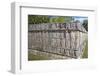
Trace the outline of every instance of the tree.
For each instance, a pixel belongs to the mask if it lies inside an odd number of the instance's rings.
[[[61,23],[72,22],[73,18],[70,16],[52,16],[50,19],[50,23]]]
[[[83,26],[86,30],[87,32],[88,30],[88,20],[84,20],[82,26],[83,24]]]
[[[34,24],[47,23],[63,23],[72,22],[73,21],[73,17],[69,16],[53,16],[39,15],[28,15],[28,24]]]
[[[28,15],[28,24],[36,24],[45,23],[49,23],[49,17],[48,16],[38,15]]]

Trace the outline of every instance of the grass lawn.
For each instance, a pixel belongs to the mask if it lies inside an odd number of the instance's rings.
[[[88,40],[86,43],[85,49],[82,51],[84,51],[82,57],[83,58],[88,58]]]
[[[49,58],[45,56],[34,55],[29,52],[28,53],[28,59],[29,61],[36,60],[48,60]]]

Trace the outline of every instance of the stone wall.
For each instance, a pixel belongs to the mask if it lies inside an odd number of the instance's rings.
[[[86,43],[85,43],[87,39],[87,32],[81,24],[82,23],[71,22],[73,23],[55,23],[49,24],[51,23],[39,24],[30,24],[28,27],[28,48],[34,50],[42,51],[43,52],[47,52],[51,54],[52,52],[52,54],[56,54],[66,56],[73,58],[79,58],[81,56],[82,52],[83,49]]]

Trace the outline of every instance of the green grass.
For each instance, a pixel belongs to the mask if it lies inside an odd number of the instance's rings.
[[[82,58],[88,58],[88,40],[86,43],[85,50],[84,48]]]
[[[33,53],[28,52],[28,59],[29,61],[36,60],[48,60],[49,58],[45,56],[41,56],[32,54]]]

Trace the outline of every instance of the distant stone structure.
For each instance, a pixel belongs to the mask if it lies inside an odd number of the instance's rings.
[[[58,57],[58,58],[62,56],[62,58],[66,57],[71,58],[80,58],[83,52],[83,50],[86,44],[87,36],[87,32],[83,26],[82,27],[81,23],[77,22],[73,22],[69,23],[48,23],[36,24],[32,24],[28,25],[28,49],[30,49],[30,51],[35,51],[33,50],[40,52],[39,54],[44,54],[50,56],[47,54],[51,54],[56,56],[54,57],[55,56],[51,57],[51,59],[54,58],[54,59]],[[32,52],[35,53],[36,55],[36,52]]]

